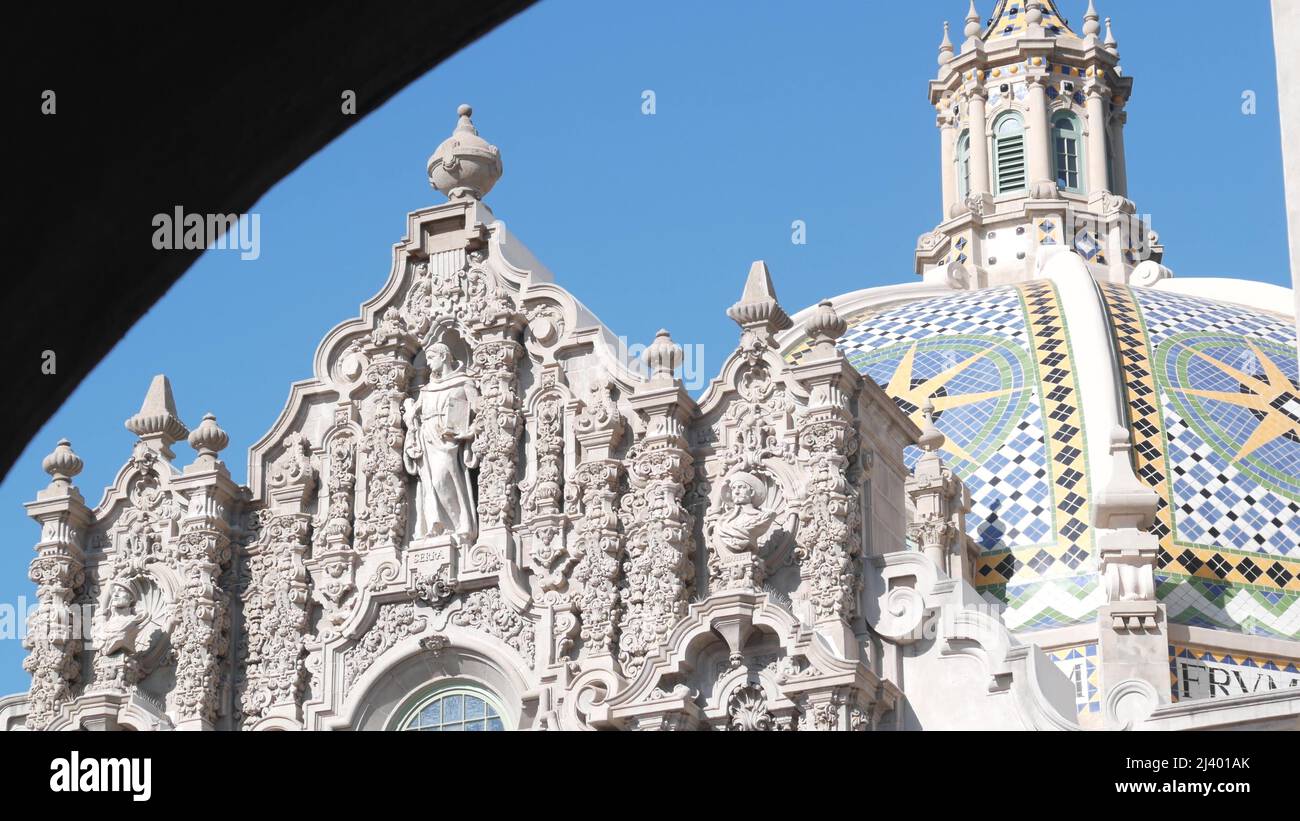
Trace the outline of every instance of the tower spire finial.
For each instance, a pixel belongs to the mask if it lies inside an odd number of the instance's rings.
[[[1083,32],[1086,38],[1095,38],[1100,31],[1099,16],[1093,0],[1089,0],[1088,7],[1084,17]]]
[[[1105,18],[1105,29],[1106,33],[1104,41],[1104,45],[1113,50],[1118,45],[1112,30],[1111,19],[1109,16]]]
[[[969,10],[965,20],[964,32],[967,38],[977,38],[980,34],[981,28],[980,17],[975,4],[974,0],[970,0]]]
[[[937,63],[942,66],[953,60],[954,48],[949,36],[949,23],[945,20],[943,38],[940,45]]]

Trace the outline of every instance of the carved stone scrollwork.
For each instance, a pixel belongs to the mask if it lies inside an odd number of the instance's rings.
[[[32,677],[29,693],[27,724],[28,729],[44,729],[55,716],[59,707],[71,697],[71,686],[80,676],[79,654],[82,642],[73,629],[72,604],[76,590],[83,584],[85,577],[81,562],[71,557],[54,554],[39,556],[29,566],[29,577],[37,586],[38,605],[29,618],[23,645],[29,652],[22,666]]]
[[[575,521],[576,552],[579,558],[573,573],[573,580],[578,589],[577,597],[581,619],[580,635],[584,642],[583,654],[590,656],[606,656],[614,653],[616,628],[619,622],[619,593],[617,583],[622,546],[616,507],[621,469],[615,460],[598,460],[580,465],[569,485],[570,491],[571,513]]]
[[[500,640],[520,653],[530,668],[534,661],[535,652],[534,629],[532,624],[512,609],[496,588],[490,588],[472,592],[465,596],[462,607],[451,615],[450,623],[484,632]]]
[[[570,575],[579,558],[569,548],[570,510],[576,502],[577,490],[564,481],[566,392],[558,368],[548,365],[542,373],[537,391],[529,401],[533,449],[533,473],[526,484],[521,485],[523,522],[531,536],[529,564],[533,574],[537,601],[553,610],[553,631],[556,657],[563,656],[571,650],[578,631],[578,621],[574,611],[577,605],[570,587]]]
[[[473,462],[478,468],[478,511],[480,528],[507,527],[514,523],[518,440],[521,433],[521,414],[518,393],[516,367],[522,348],[513,338],[481,342],[473,350],[473,364],[478,376],[480,407],[475,421],[472,448]]]
[[[777,729],[775,718],[767,709],[766,697],[761,686],[753,683],[736,689],[728,700],[727,711],[729,719],[727,729],[734,731],[772,731]]]
[[[636,675],[647,654],[657,647],[663,637],[687,610],[695,569],[692,560],[694,519],[682,504],[689,476],[694,472],[692,457],[674,437],[654,436],[642,441],[628,455],[631,490],[623,499],[621,510],[627,540],[623,621],[620,642],[620,659],[627,675]]]
[[[314,489],[315,476],[311,461],[311,444],[301,432],[295,431],[285,437],[283,444],[284,450],[280,457],[273,461],[267,473],[267,483],[273,499],[290,504],[295,503],[304,504]]]
[[[328,486],[329,502],[326,522],[322,532],[325,544],[333,547],[349,545],[352,534],[352,512],[355,481],[355,460],[356,442],[350,433],[335,438],[329,445],[330,471]]]
[[[357,512],[355,527],[355,548],[359,551],[402,544],[407,528],[406,477],[402,453],[403,437],[402,404],[411,374],[410,352],[411,341],[396,310],[390,308],[373,335],[375,346],[365,372],[365,380],[372,389],[363,406],[360,457],[361,470],[365,480],[365,502]]]
[[[194,528],[181,534],[177,541],[178,568],[184,585],[179,611],[179,621],[171,637],[177,658],[175,695],[178,712],[183,719],[199,719],[210,723],[216,722],[220,679],[220,660],[227,652],[230,613],[227,593],[220,588],[218,581],[231,556],[229,539],[222,532],[206,528]]]
[[[429,575],[421,573],[417,570],[413,570],[411,574],[410,590],[413,596],[437,609],[443,608],[457,592],[458,586],[455,581],[449,580],[445,567],[440,573]]]
[[[347,652],[344,664],[344,693],[350,691],[360,676],[386,651],[402,639],[423,632],[427,623],[427,617],[417,614],[414,602],[397,602],[381,605],[374,622],[354,647]]]
[[[309,582],[304,557],[309,542],[310,516],[302,513],[267,516],[260,539],[248,549],[248,584],[242,595],[244,627],[246,637],[245,678],[240,703],[246,722],[265,716],[274,708],[286,708],[293,717],[306,680],[304,649],[309,613]]]
[[[850,618],[853,614],[856,596],[860,588],[858,507],[848,474],[849,457],[857,450],[857,436],[844,421],[831,419],[813,420],[800,425],[799,435],[801,455],[808,478],[805,500],[800,510],[800,528],[796,550],[801,562],[801,573],[809,584],[808,592],[818,619]]]
[[[549,394],[536,403],[534,414],[535,423],[533,433],[536,464],[536,472],[525,493],[522,505],[526,519],[549,516],[561,511],[563,503],[563,484],[562,480],[564,399],[558,394]]]

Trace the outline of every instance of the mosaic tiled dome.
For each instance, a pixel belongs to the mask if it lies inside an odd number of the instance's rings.
[[[1075,371],[1079,357],[1117,358],[1122,373],[1113,377],[1127,406],[1138,474],[1160,494],[1158,586],[1171,622],[1300,639],[1300,414],[1295,331],[1289,318],[1168,290],[1102,284],[1090,306],[1066,305],[1056,283],[1040,280],[982,290],[940,293],[907,300],[861,299],[865,291],[835,304],[872,303],[851,313],[841,346],[856,367],[879,383],[916,421],[927,398],[936,408],[936,423],[947,437],[946,458],[969,486],[973,502],[967,531],[982,552],[975,579],[984,598],[1006,604],[1005,618],[1012,629],[1029,630],[1091,621],[1104,598],[1098,580],[1089,506],[1096,492],[1087,439],[1098,427],[1087,421],[1108,398],[1086,396]],[[1110,339],[1083,338],[1077,329],[1085,310],[1107,318]],[[803,346],[794,345],[788,355],[799,358]]]

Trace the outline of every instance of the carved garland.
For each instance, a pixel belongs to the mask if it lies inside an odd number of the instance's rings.
[[[242,596],[246,638],[245,677],[241,706],[247,721],[264,716],[274,706],[296,704],[302,692],[306,673],[303,661],[304,639],[308,624],[309,586],[304,559],[310,528],[310,516],[305,513],[271,516],[262,529],[262,538],[250,548],[248,565],[249,583]]]
[[[800,510],[800,530],[795,550],[817,619],[849,618],[854,614],[856,597],[861,585],[859,562],[860,545],[857,498],[849,475],[850,459],[858,449],[857,435],[848,423],[839,419],[813,419],[800,426],[799,439],[808,480],[805,500]]]
[[[227,653],[230,618],[228,596],[219,584],[219,579],[231,556],[229,539],[218,531],[200,527],[183,532],[177,542],[177,556],[184,587],[179,610],[179,622],[172,635],[177,661],[175,694],[178,712],[183,719],[199,718],[215,724],[220,691],[220,659]]]
[[[682,504],[688,478],[693,472],[692,456],[668,437],[655,437],[654,441],[644,442],[629,453],[631,492],[624,497],[621,512],[627,539],[627,559],[624,564],[625,608],[620,639],[620,658],[626,675],[633,676],[639,672],[647,656],[687,610],[695,569],[692,561],[694,520]]]

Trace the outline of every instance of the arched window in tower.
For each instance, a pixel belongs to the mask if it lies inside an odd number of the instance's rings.
[[[955,154],[957,189],[957,202],[964,202],[970,194],[970,176],[971,172],[970,161],[970,131],[963,131],[958,139]]]
[[[1072,113],[1063,111],[1055,115],[1052,122],[1052,137],[1055,172],[1058,189],[1080,194],[1084,193],[1084,180],[1082,168],[1082,154],[1080,150],[1082,131],[1078,117]]]
[[[993,141],[994,172],[996,193],[1001,194],[1024,190],[1026,186],[1026,159],[1023,122],[1019,114],[1011,112],[1002,115],[995,123]]]
[[[414,701],[414,705],[406,711],[395,725],[395,729],[406,731],[503,731],[508,729],[501,703],[494,694],[484,689],[462,683],[457,683],[436,687]]]

